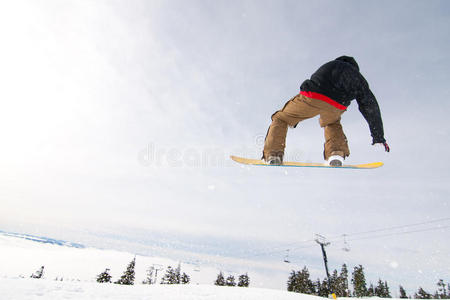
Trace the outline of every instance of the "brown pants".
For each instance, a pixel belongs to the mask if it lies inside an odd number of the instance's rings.
[[[347,139],[340,124],[341,116],[345,110],[341,110],[323,101],[306,97],[299,94],[286,103],[282,110],[278,111],[272,115],[272,123],[268,130],[264,145],[263,158],[267,158],[272,155],[277,155],[283,157],[284,153],[287,131],[289,126],[294,127],[301,121],[320,115],[319,124],[324,130],[325,139],[324,150],[324,157],[326,161],[332,155],[340,155],[344,157],[349,156],[350,152],[348,146]]]

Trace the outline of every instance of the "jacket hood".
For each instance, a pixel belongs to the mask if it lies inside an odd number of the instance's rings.
[[[336,60],[341,61],[351,64],[353,66],[359,71],[359,67],[356,61],[353,57],[347,56],[341,56],[335,59]]]

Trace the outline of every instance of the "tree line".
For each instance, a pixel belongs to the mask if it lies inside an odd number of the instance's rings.
[[[190,276],[185,273],[181,273],[181,265],[179,264],[176,268],[169,266],[167,267],[166,272],[162,278],[160,284],[190,284]],[[134,285],[135,279],[135,266],[136,258],[134,258],[128,265],[122,276],[118,280],[114,282],[115,284],[130,285]],[[154,267],[150,267],[147,271],[146,279],[141,284],[153,284],[157,283],[157,271]],[[97,277],[97,282],[102,283],[112,283],[112,277],[110,274],[110,269],[106,268],[104,272],[100,273]]]
[[[216,281],[214,283],[215,285],[220,286],[230,286],[247,287],[249,286],[250,280],[248,274],[243,274],[238,277],[238,282],[236,283],[235,277],[232,275],[227,276],[227,278],[225,278],[222,272],[220,272],[217,277]]]
[[[329,295],[333,293],[338,297],[370,297],[391,298],[391,293],[387,282],[380,278],[376,284],[371,283],[367,284],[364,272],[364,269],[362,265],[355,266],[350,279],[347,264],[343,264],[340,271],[334,270],[328,282],[327,278],[322,280],[318,279],[314,281],[310,277],[309,269],[305,266],[301,271],[292,270],[287,281],[287,290],[293,292],[315,295],[328,298]],[[450,283],[445,283],[442,279],[437,283],[438,289],[434,294],[429,293],[420,287],[413,297],[416,299],[450,299]],[[399,288],[400,298],[411,298],[400,284]],[[352,290],[349,288],[351,283]]]
[[[382,298],[391,298],[390,289],[387,282],[380,278],[376,284],[371,283],[367,283],[362,265],[355,266],[350,279],[347,264],[343,264],[340,271],[334,270],[329,280],[319,278],[313,281],[310,277],[309,269],[305,266],[301,271],[292,270],[287,281],[287,290],[293,292],[315,295],[323,297],[328,297],[332,292],[338,297],[371,297],[376,296]],[[426,292],[421,286],[413,296],[408,296],[404,288],[400,284],[399,289],[399,298],[428,299],[450,299],[450,283],[446,283],[441,278],[437,283],[437,290],[433,293]],[[165,273],[160,282],[162,284],[190,284],[190,275],[181,272],[181,264],[176,267],[168,266]],[[223,272],[220,272],[213,284],[219,286],[229,286],[248,287],[251,282],[247,273],[239,276],[238,283],[233,275],[229,275],[225,278]],[[128,265],[122,276],[117,280],[113,282],[116,284],[129,285],[133,285],[135,281],[135,271],[136,257]],[[150,267],[147,271],[147,277],[141,284],[153,284],[157,283],[157,269]],[[106,268],[105,271],[99,274],[96,279],[98,283],[113,283],[110,273],[110,269]],[[44,277],[44,265],[40,268],[29,277],[38,279]]]
[[[160,284],[190,284],[190,276],[185,273],[181,273],[181,265],[179,264],[176,268],[168,266],[164,275],[161,280]],[[220,272],[214,284],[220,286],[231,286],[248,287],[250,280],[247,273],[239,276],[237,284],[234,276],[230,275],[225,279],[222,272]],[[135,277],[135,257],[129,264],[121,277],[113,283],[128,285],[133,285]],[[157,271],[159,270],[154,267],[150,267],[147,271],[146,279],[141,284],[153,284],[157,283]],[[107,269],[97,276],[97,282],[102,283],[112,283],[112,277],[110,274],[110,269]]]
[[[96,276],[96,281],[99,283],[112,283],[124,285],[135,285],[135,272],[136,258],[134,258],[128,265],[122,276],[114,282],[110,273],[110,269],[106,268],[103,272]],[[179,263],[177,267],[167,266],[165,273],[160,282],[160,284],[190,284],[190,275],[181,272],[181,266]],[[247,273],[239,276],[237,283],[234,276],[230,275],[225,278],[221,271],[214,282],[215,285],[220,286],[229,286],[248,287],[250,283],[250,279]],[[160,270],[152,266],[147,271],[146,278],[142,282],[142,284],[157,284],[157,272]],[[44,272],[44,266],[43,266],[29,277],[38,279],[43,278]],[[62,281],[63,277],[58,280]]]

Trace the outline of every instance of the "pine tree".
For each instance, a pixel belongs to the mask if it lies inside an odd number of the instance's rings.
[[[189,284],[190,282],[190,276],[183,272],[182,276],[181,277],[181,284]]]
[[[377,287],[375,289],[373,296],[376,296],[382,298],[384,297],[384,284],[381,280],[380,278],[378,281]]]
[[[180,283],[179,279],[180,277],[179,273],[179,269],[174,269],[170,266],[168,266],[166,272],[161,281],[161,284],[178,284]]]
[[[350,295],[348,284],[348,270],[346,264],[343,264],[341,270],[340,274],[338,278],[338,282],[336,291],[336,295],[339,297],[349,297]]]
[[[311,279],[310,280],[310,275],[309,271],[305,266],[303,270],[302,270],[300,274],[302,275],[301,277],[305,287],[305,293],[307,294],[311,294],[311,295],[315,294],[315,290],[314,285]]]
[[[39,279],[43,277],[44,271],[44,266],[41,266],[41,268],[35,272],[35,273],[30,276],[32,278]]]
[[[354,292],[353,292],[355,297],[362,297],[367,296],[368,292],[367,290],[366,281],[363,268],[362,265],[357,266],[359,267],[354,267],[354,270],[352,274],[352,280]]]
[[[391,298],[391,293],[390,295],[389,287],[387,283],[387,281],[385,281],[384,284],[384,291],[385,295],[384,293],[385,298]]]
[[[326,298],[328,298],[330,294],[329,283],[327,279],[326,278],[322,280],[321,287],[321,288],[319,292],[318,291],[319,296]]]
[[[399,288],[400,296],[401,299],[407,299],[408,297],[405,290],[404,289],[400,284]]]
[[[297,272],[293,270],[292,270],[288,279],[287,284],[287,290],[291,292],[293,292],[296,288],[296,282]]]
[[[370,283],[369,288],[367,290],[367,295],[365,296],[371,297],[375,296],[377,293],[376,289],[372,283]]]
[[[110,269],[106,268],[104,272],[100,273],[97,277],[97,282],[100,283],[111,283],[111,278],[112,278],[110,274],[109,273]]]
[[[218,286],[225,286],[226,282],[225,283],[225,279],[222,272],[221,271],[218,275],[216,280],[214,284]]]
[[[161,280],[161,284],[172,284],[170,280],[174,278],[174,271],[171,266],[168,266],[165,274]]]
[[[449,295],[447,293],[446,285],[442,279],[440,279],[437,284],[438,288],[438,289],[435,295],[435,298],[440,299],[449,299]]]
[[[380,278],[377,285],[377,286],[375,289],[374,297],[375,296],[382,298],[391,298],[391,297],[388,285],[386,281],[383,282]]]
[[[166,272],[161,281],[161,284],[186,284],[190,283],[190,276],[185,273],[181,274],[181,265],[179,264],[175,269],[170,266],[167,267]]]
[[[315,294],[315,290],[313,282],[311,281],[309,277],[310,277],[309,272],[306,266],[305,266],[302,271],[297,272],[293,271],[292,271],[290,276],[288,279],[288,291],[307,294]]]
[[[231,275],[227,277],[226,280],[226,286],[236,286],[235,277],[232,275]]]
[[[330,278],[330,284],[331,284],[329,293],[335,293],[337,296],[337,291],[339,288],[339,278],[337,270],[334,270]]]
[[[328,297],[328,293],[324,293],[323,290],[321,282],[319,278],[315,281],[314,285],[315,289],[315,293],[314,294],[321,297]]]
[[[134,258],[128,265],[126,270],[119,280],[116,281],[115,284],[128,285],[132,285],[134,284],[135,274],[135,266],[136,258]]]
[[[423,288],[419,287],[418,291],[415,295],[414,298],[419,299],[431,299],[432,297],[432,295],[426,292]]]
[[[175,282],[176,284],[180,284],[181,282],[181,265],[180,262],[175,270],[175,278],[176,278]]]
[[[248,274],[246,273],[247,274],[243,274],[239,276],[238,282],[238,286],[241,287],[249,287],[249,282],[250,282]]]

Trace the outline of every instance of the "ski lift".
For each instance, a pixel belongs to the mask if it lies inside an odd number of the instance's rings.
[[[343,237],[344,247],[342,249],[343,251],[348,252],[350,251],[350,248],[346,239],[346,236],[348,235],[344,234],[343,233]]]
[[[163,270],[163,266],[160,264],[152,264],[152,267],[155,272],[154,278],[154,282],[157,282],[158,276],[158,271],[159,271]]]
[[[319,234],[315,234],[315,241],[319,244],[325,246],[326,246],[330,245],[330,241],[329,243],[326,238],[323,236]]]
[[[290,249],[287,249],[286,252],[286,254],[283,261],[286,263],[290,263],[289,257],[289,253]]]

